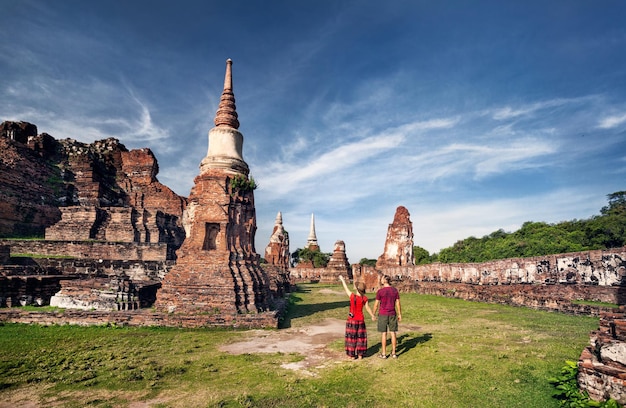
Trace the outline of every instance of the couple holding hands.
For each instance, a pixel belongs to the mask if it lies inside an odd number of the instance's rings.
[[[377,329],[381,334],[381,353],[379,357],[384,359],[388,358],[387,351],[387,333],[390,332],[392,350],[391,357],[397,358],[396,352],[398,324],[401,320],[401,304],[398,290],[390,285],[390,280],[388,276],[383,275],[380,280],[382,285],[377,291],[373,311],[369,305],[365,292],[366,288],[364,282],[354,282],[355,294],[349,289],[343,276],[338,276],[350,301],[350,309],[349,316],[346,322],[345,339],[345,349],[348,356],[353,359],[362,359],[367,349],[367,334],[363,309],[367,310],[373,321],[377,321]]]

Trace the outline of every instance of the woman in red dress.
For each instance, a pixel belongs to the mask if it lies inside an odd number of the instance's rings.
[[[367,348],[367,333],[363,311],[363,307],[367,310],[373,321],[375,317],[368,303],[368,299],[365,295],[365,284],[362,282],[355,282],[354,286],[357,293],[352,293],[349,289],[343,277],[344,276],[338,276],[343,285],[344,289],[350,300],[350,309],[349,316],[346,322],[345,337],[345,349],[348,356],[353,359],[362,359],[366,352]]]

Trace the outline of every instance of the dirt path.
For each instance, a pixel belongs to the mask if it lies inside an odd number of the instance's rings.
[[[290,328],[277,331],[253,330],[248,331],[249,338],[243,341],[222,346],[218,349],[232,354],[263,353],[300,353],[305,357],[302,361],[285,364],[281,367],[299,371],[307,375],[315,375],[311,369],[341,362],[345,354],[327,348],[328,343],[344,338],[345,321],[337,319],[326,319],[318,324],[299,328]]]
[[[305,359],[296,363],[282,364],[283,368],[295,370],[307,375],[315,376],[315,369],[349,360],[342,351],[331,350],[327,346],[330,342],[343,339],[345,330],[345,320],[335,319],[326,319],[312,326],[286,329],[276,331],[256,330],[249,330],[247,340],[221,346],[219,350],[233,354],[276,353],[301,353]],[[402,333],[421,330],[419,326],[403,324],[398,334],[399,347],[402,340]],[[380,337],[368,338],[369,346],[380,342]]]

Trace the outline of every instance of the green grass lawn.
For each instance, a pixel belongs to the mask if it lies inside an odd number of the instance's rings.
[[[344,340],[339,337],[326,346],[342,361],[315,369],[314,376],[284,368],[283,364],[303,360],[303,355],[293,353],[231,355],[220,351],[218,346],[235,342],[249,334],[243,331],[59,326],[48,327],[11,324],[0,326],[0,406],[28,406],[99,407],[129,407],[132,403],[149,402],[141,407],[351,407],[376,406],[417,407],[558,407],[558,402],[551,398],[553,388],[546,380],[559,373],[566,360],[576,360],[589,341],[589,332],[598,328],[598,319],[414,294],[402,294],[403,316],[399,333],[399,358],[384,360],[375,357],[381,346],[374,322],[368,321],[369,357],[359,362],[341,360]],[[328,318],[344,319],[348,309],[348,301],[340,286],[303,285],[293,294],[288,314],[281,325],[292,329],[314,325]]]

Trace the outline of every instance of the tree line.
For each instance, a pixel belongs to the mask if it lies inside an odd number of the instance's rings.
[[[415,264],[424,264],[436,262],[449,263],[461,263],[482,262],[499,259],[540,256],[554,254],[621,247],[626,245],[626,191],[620,191],[606,195],[609,203],[601,209],[599,214],[588,219],[565,221],[552,224],[544,222],[525,222],[520,229],[514,232],[506,232],[500,229],[482,237],[478,238],[472,236],[456,242],[453,246],[442,249],[439,253],[429,254],[427,250],[418,246],[414,246]]]

